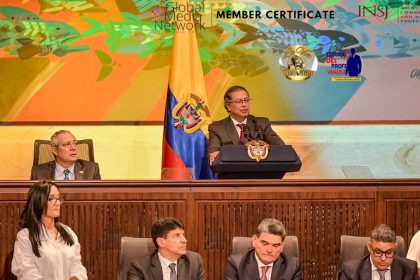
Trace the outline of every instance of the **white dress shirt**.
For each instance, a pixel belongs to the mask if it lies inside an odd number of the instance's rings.
[[[170,273],[171,271],[169,267],[170,264],[173,263],[177,264],[177,261],[170,261],[162,256],[158,251],[158,257],[161,264],[163,275],[163,280],[170,280]],[[175,270],[177,271],[177,266],[175,266]]]
[[[75,243],[71,246],[66,244],[59,233],[56,239],[52,238],[43,225],[40,236],[42,246],[39,247],[40,257],[38,257],[33,253],[29,236],[29,231],[26,227],[18,232],[14,247],[14,251],[12,263],[12,273],[16,275],[19,280],[68,280],[72,277],[76,277],[80,280],[87,280],[87,271],[81,262],[80,247],[76,234],[72,231],[70,227],[63,225],[64,228],[70,233]]]
[[[420,229],[413,237],[410,243],[407,255],[407,258],[412,260],[416,261],[418,266],[420,267]]]
[[[75,180],[74,165],[74,164],[68,168],[65,168],[60,165],[56,162],[56,165],[54,179],[57,180],[64,180],[65,177],[64,170],[67,169],[71,172],[68,174],[69,180]]]
[[[257,263],[259,273],[259,277],[261,280],[262,275],[262,271],[261,267],[265,266],[269,266],[269,268],[266,273],[267,280],[271,280],[271,276],[272,272],[273,263],[267,264],[262,263],[255,252],[255,256]]]
[[[380,280],[380,276],[378,272],[377,273],[377,269],[373,263],[371,258],[370,256],[370,260],[372,269],[372,280]],[[385,280],[391,280],[391,268],[390,265],[387,269],[389,270],[385,273]]]

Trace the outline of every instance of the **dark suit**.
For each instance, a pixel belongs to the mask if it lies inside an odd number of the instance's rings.
[[[222,145],[241,145],[238,133],[236,129],[230,116],[220,121],[211,123],[209,126],[209,140],[207,149],[207,153],[209,154],[216,151],[220,151]],[[278,135],[273,130],[270,123],[268,118],[250,116],[249,114],[246,125],[250,129],[251,139],[259,139],[258,130],[259,128],[263,131],[264,137],[263,141],[271,145],[283,145],[284,143]]]
[[[156,249],[153,254],[149,257],[145,257],[132,263],[127,275],[127,280],[162,280],[163,276],[162,267],[158,256],[158,252]],[[195,252],[187,251],[187,255],[183,256],[177,260],[177,279],[182,280],[201,280],[205,279],[204,274],[203,267],[202,258],[199,254]]]
[[[79,159],[75,163],[74,168],[75,180],[101,180],[101,178],[98,163]],[[46,163],[38,165],[33,165],[31,173],[31,180],[54,180],[55,173],[56,163],[55,161],[51,161]]]
[[[370,254],[360,259],[353,259],[343,263],[342,268],[339,274],[339,280],[371,280],[372,274],[372,268],[370,258]],[[395,256],[391,265],[391,280],[418,280],[420,279],[417,273],[417,266],[416,262],[399,256]]]
[[[249,251],[244,254],[231,255],[228,259],[227,266],[226,264],[224,279],[227,280],[259,280],[259,270],[256,258],[254,249],[250,249]],[[292,256],[288,256],[282,253],[279,257],[273,264],[271,276],[271,280],[290,280],[288,279],[298,280],[303,279],[298,258]]]

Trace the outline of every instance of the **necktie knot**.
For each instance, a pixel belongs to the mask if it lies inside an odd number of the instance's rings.
[[[385,269],[383,270],[377,269],[377,271],[380,277],[380,280],[385,280],[385,276],[386,272],[390,269]]]
[[[170,280],[177,280],[176,268],[176,264],[174,263],[170,263],[169,265],[170,271],[171,269],[170,276]]]
[[[260,280],[267,280],[267,276],[266,274],[270,267],[271,266],[261,266],[261,272],[262,272]]]
[[[64,180],[70,180],[69,176],[70,172],[70,170],[66,169],[63,171],[65,178],[64,176]]]
[[[240,128],[240,142],[243,143],[244,143],[244,129],[245,125],[244,123],[240,123],[236,125]]]

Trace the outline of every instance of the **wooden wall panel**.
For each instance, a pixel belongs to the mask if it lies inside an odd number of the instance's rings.
[[[16,234],[20,229],[19,224],[19,220],[20,214],[23,210],[25,205],[23,201],[11,201],[5,202],[0,200],[0,258],[2,271],[1,274],[3,279],[12,279],[5,276],[12,274],[11,273],[6,265],[6,258],[8,258],[13,249]]]
[[[205,270],[209,280],[222,280],[225,263],[231,251],[231,241],[234,236],[251,236],[259,222],[266,217],[276,217],[284,221],[289,234],[298,235],[301,259],[305,279],[335,280],[340,243],[341,234],[364,236],[368,235],[375,224],[385,222],[395,228],[396,232],[404,237],[407,246],[411,238],[420,227],[420,180],[368,180],[360,181],[338,180],[300,181],[251,180],[209,181],[137,181],[65,182],[59,183],[66,199],[62,211],[62,221],[72,227],[78,235],[81,245],[83,262],[89,272],[89,279],[112,280],[117,279],[120,249],[120,240],[121,236],[149,237],[151,225],[157,218],[171,216],[177,217],[185,223],[189,249],[197,251],[203,256]],[[0,258],[2,279],[10,279],[4,266],[8,255],[12,250],[15,237],[19,229],[18,219],[23,208],[30,181],[0,182]]]
[[[390,200],[386,201],[386,223],[392,227],[396,231],[397,235],[401,235],[404,239],[406,248],[407,249],[412,237],[420,228],[420,199],[404,200]]]

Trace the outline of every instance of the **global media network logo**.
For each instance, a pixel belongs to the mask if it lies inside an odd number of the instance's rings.
[[[352,49],[344,51],[336,52],[327,52],[327,57],[325,62],[330,65],[328,73],[331,77],[331,81],[356,81],[360,82],[362,79],[361,75],[362,71],[362,60],[360,56],[356,53],[356,49],[352,47]]]
[[[187,4],[169,1],[165,6],[161,6],[157,5],[152,9],[153,17],[155,18],[154,22],[154,26],[155,30],[162,31],[185,31],[200,30],[205,29],[205,24],[203,20],[204,5],[203,2],[185,3]]]

